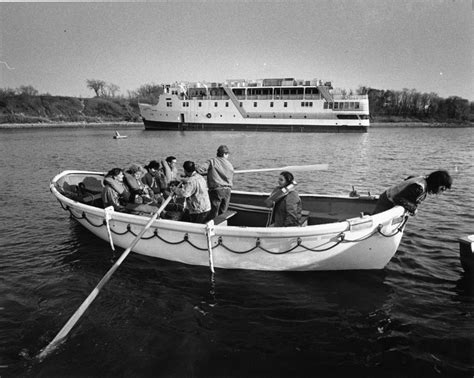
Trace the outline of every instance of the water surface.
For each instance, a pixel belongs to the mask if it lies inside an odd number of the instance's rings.
[[[114,141],[111,129],[79,129],[0,130],[1,183],[0,276],[0,377],[11,376],[306,376],[321,373],[334,375],[393,376],[472,376],[474,369],[474,279],[465,275],[458,260],[458,237],[474,233],[474,204],[473,129],[371,129],[367,134],[311,134],[219,132],[161,132],[132,129],[120,131],[130,138]],[[31,359],[52,339],[117,258],[106,243],[92,236],[68,217],[48,190],[49,180],[64,169],[103,170],[175,155],[181,165],[186,159],[201,162],[214,155],[219,144],[228,144],[235,168],[244,169],[306,164],[329,163],[329,171],[296,173],[300,193],[347,194],[354,186],[358,192],[376,194],[410,174],[423,174],[446,167],[454,177],[453,191],[429,197],[410,221],[397,254],[383,271],[351,272],[269,272],[217,270],[213,286],[207,269],[130,254],[59,350],[41,363]],[[269,191],[276,185],[277,172],[236,176],[235,189]]]

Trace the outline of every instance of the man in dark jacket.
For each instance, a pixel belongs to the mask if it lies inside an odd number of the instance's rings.
[[[419,204],[426,198],[427,194],[437,194],[451,188],[452,182],[452,178],[447,171],[443,170],[431,172],[428,176],[409,177],[404,181],[387,189],[380,196],[373,214],[376,214],[387,210],[397,205],[404,207],[411,215],[415,214]]]

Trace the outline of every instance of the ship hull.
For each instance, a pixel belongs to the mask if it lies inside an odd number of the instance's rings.
[[[243,124],[239,123],[197,123],[185,122],[185,123],[161,121],[155,121],[143,119],[144,125],[146,130],[162,130],[185,131],[252,131],[275,132],[306,132],[349,133],[347,132],[363,133],[367,132],[368,127],[363,125],[321,125],[314,124],[310,125],[288,124],[267,124],[247,123]]]

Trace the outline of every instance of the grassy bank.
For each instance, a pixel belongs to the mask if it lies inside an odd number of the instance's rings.
[[[87,124],[91,125],[96,124],[103,124],[121,122],[141,122],[137,101],[130,101],[125,99],[113,98],[86,98],[88,99],[69,97],[42,95],[38,96],[20,95],[10,95],[0,97],[0,125],[4,124],[19,125],[23,124],[36,125],[49,125],[53,126],[61,124]]]

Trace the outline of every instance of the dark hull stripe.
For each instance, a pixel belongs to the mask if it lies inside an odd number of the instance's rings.
[[[291,132],[332,132],[336,133],[343,132],[367,132],[367,126],[363,126],[357,125],[353,126],[343,125],[334,126],[322,125],[273,125],[251,124],[233,124],[199,123],[188,123],[166,122],[143,120],[146,130],[164,130],[187,131],[212,131],[216,130],[221,131],[260,131]]]

